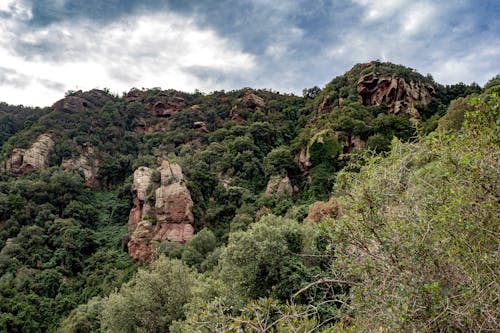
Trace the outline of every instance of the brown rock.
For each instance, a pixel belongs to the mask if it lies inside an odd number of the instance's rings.
[[[194,230],[191,224],[170,224],[166,223],[153,225],[147,221],[140,221],[137,226],[136,230],[132,233],[128,245],[129,255],[134,259],[143,262],[153,261],[155,257],[155,250],[156,244],[167,241],[171,241],[180,243],[184,243],[192,237],[194,233]]]
[[[331,105],[327,96],[325,96],[322,101],[322,102],[318,108],[318,115],[324,114],[329,112],[332,111],[332,105]]]
[[[124,100],[129,103],[132,102],[141,100],[145,95],[145,92],[135,88],[133,88],[124,96]]]
[[[306,221],[319,223],[323,220],[328,217],[335,218],[338,216],[339,209],[339,205],[337,199],[332,197],[328,202],[318,201],[312,204],[309,209],[309,213],[306,219]]]
[[[231,120],[232,121],[238,124],[242,123],[245,120],[240,116],[239,112],[241,111],[237,108],[239,107],[235,105],[231,108],[229,116]]]
[[[23,158],[26,150],[24,149],[18,148],[14,148],[12,152],[10,157],[7,160],[6,166],[6,170],[12,170],[15,174],[17,170],[21,170],[23,163]]]
[[[260,97],[249,91],[243,96],[242,100],[245,106],[250,109],[254,110],[258,108],[261,108],[265,106],[265,100]]]
[[[152,240],[161,241],[172,241],[176,242],[183,243],[190,239],[194,234],[194,229],[191,224],[177,224],[165,223],[163,224],[159,224],[157,229],[155,230],[155,234]]]
[[[191,223],[195,220],[192,213],[193,203],[189,191],[183,184],[178,183],[174,183],[167,186],[161,186],[156,191],[156,202],[155,206],[157,219],[161,222],[174,223]]]
[[[186,106],[185,100],[174,92],[166,91],[159,94],[159,100],[151,104],[147,104],[145,107],[150,110],[150,111],[154,116],[166,118],[170,117],[185,108]]]
[[[309,174],[309,170],[312,165],[312,164],[309,159],[310,157],[307,149],[303,148],[300,152],[294,159],[300,170],[304,176],[308,175]]]
[[[207,128],[205,123],[201,121],[198,121],[193,123],[193,128],[199,133],[207,133],[209,132]]]
[[[380,74],[372,72],[365,75],[358,80],[357,87],[357,91],[360,96],[360,101],[365,105],[379,105],[383,103],[388,106],[388,113],[395,114],[406,114],[416,117],[420,117],[416,109],[421,108],[429,104],[435,93],[434,87],[424,83],[411,81],[408,83],[403,78],[399,78],[394,75],[390,76],[381,76]]]
[[[194,230],[192,225],[194,218],[192,211],[193,202],[184,181],[184,177],[181,167],[177,164],[164,160],[158,170],[160,174],[160,185],[155,192],[156,196],[154,210],[145,202],[148,188],[152,185],[153,170],[142,166],[134,172],[134,183],[133,187],[134,199],[134,205],[130,212],[128,226],[130,238],[128,245],[129,255],[133,258],[140,261],[150,261],[154,259],[155,244],[165,241],[171,241],[183,243],[193,236]],[[155,224],[150,223],[147,218],[156,219]]]
[[[96,89],[86,92],[78,91],[69,96],[65,97],[64,99],[60,100],[53,105],[54,112],[79,113],[88,110],[94,110],[102,108],[105,104],[112,101],[113,97],[104,91]]]

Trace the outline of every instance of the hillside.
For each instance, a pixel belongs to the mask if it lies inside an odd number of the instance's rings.
[[[498,260],[498,96],[497,77],[484,86],[458,84],[445,87],[405,66],[376,62],[359,64],[321,88],[305,89],[302,97],[266,90],[245,89],[191,94],[173,90],[133,89],[119,97],[102,90],[71,91],[49,109],[34,109],[0,104],[1,151],[0,162],[0,332],[91,332],[237,331],[268,332],[353,330],[426,331],[494,329],[498,323],[498,284],[495,273]]]

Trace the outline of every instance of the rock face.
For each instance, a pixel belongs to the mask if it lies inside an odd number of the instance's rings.
[[[125,101],[130,103],[131,102],[137,101],[141,99],[145,96],[145,92],[135,88],[132,88],[124,97],[124,99]]]
[[[189,191],[186,186],[180,165],[164,161],[157,171],[160,175],[160,185],[155,191],[156,198],[153,208],[147,202],[148,192],[154,184],[153,180],[155,171],[149,168],[141,167],[134,172],[133,192],[134,196],[134,205],[129,216],[128,227],[130,238],[128,245],[129,255],[136,260],[144,262],[154,260],[155,245],[165,241],[171,241],[183,243],[192,237],[194,233],[193,223],[194,217],[192,212],[193,204]]]
[[[327,96],[325,96],[322,101],[318,108],[317,114],[320,115],[331,112],[333,107],[332,106]]]
[[[238,104],[233,106],[230,112],[230,117],[232,121],[236,123],[240,123],[244,121],[244,119],[240,113],[245,110],[253,112],[259,110],[264,107],[266,104],[263,98],[259,97],[250,90],[245,93],[245,94],[242,98],[238,99]]]
[[[164,118],[168,118],[177,113],[186,107],[186,103],[184,99],[173,92],[167,91],[162,91],[159,96],[159,100],[153,103],[149,103],[145,105],[146,109],[147,109],[155,116]]]
[[[328,217],[335,218],[338,216],[339,206],[337,199],[332,197],[328,202],[318,201],[312,204],[309,208],[309,213],[306,219],[306,221],[318,223],[324,219]]]
[[[248,92],[243,96],[242,101],[247,108],[250,109],[254,110],[258,108],[261,108],[265,106],[265,100],[251,92]]]
[[[47,168],[49,163],[49,156],[53,149],[55,144],[50,135],[46,134],[42,134],[37,139],[30,147],[29,149],[24,149],[18,148],[14,149],[6,164],[6,170],[11,171],[17,176],[21,176],[26,172],[33,170]]]
[[[420,82],[416,82],[412,81],[408,82],[403,78],[399,78],[394,75],[390,76],[383,76],[377,73],[372,72],[365,75],[360,78],[357,83],[357,91],[360,96],[360,101],[365,105],[377,106],[383,103],[388,106],[388,113],[395,114],[406,114],[419,117],[417,109],[425,106],[430,103],[435,91],[431,85]]]
[[[294,192],[294,189],[288,176],[283,177],[278,175],[274,176],[271,176],[267,184],[266,190],[263,196],[269,196],[274,194],[291,196]]]
[[[206,126],[205,122],[199,121],[197,121],[193,123],[193,128],[199,133],[207,133],[210,131],[207,128],[207,124]]]
[[[61,170],[77,170],[83,173],[85,180],[86,185],[93,188],[97,185],[97,174],[99,170],[99,162],[92,147],[85,147],[82,154],[78,158],[70,159],[66,159],[62,161],[61,166]]]
[[[308,176],[308,180],[310,184],[311,181],[309,174],[309,171],[312,164],[310,160],[309,152],[307,148],[303,148],[298,155],[295,156],[294,160],[295,162],[298,166],[303,176]]]
[[[54,111],[58,112],[77,113],[82,112],[88,110],[98,109],[102,107],[107,103],[113,100],[112,96],[104,91],[96,89],[86,92],[78,91],[55,103],[53,106]]]

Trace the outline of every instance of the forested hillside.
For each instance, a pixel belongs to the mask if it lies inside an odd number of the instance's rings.
[[[50,108],[41,109],[0,104],[0,332],[355,332],[495,331],[500,324],[498,305],[499,219],[499,102],[500,84],[498,76],[482,87],[475,84],[442,85],[404,66],[376,61],[358,65],[321,88],[305,88],[301,97],[270,90],[245,89],[207,93],[134,88],[118,97],[105,90],[70,91]]]

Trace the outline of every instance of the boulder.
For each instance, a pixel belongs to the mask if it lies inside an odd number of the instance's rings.
[[[249,91],[243,96],[242,101],[247,108],[250,109],[254,110],[258,108],[261,108],[265,106],[265,100],[260,97],[256,95],[253,92]]]
[[[407,114],[419,118],[418,109],[423,107],[430,103],[432,98],[435,94],[435,90],[431,85],[421,82],[407,81],[403,78],[397,77],[396,75],[384,76],[378,73],[372,72],[361,77],[357,83],[357,91],[360,97],[360,102],[366,105],[378,106],[383,103],[388,107],[387,112],[391,114]]]

